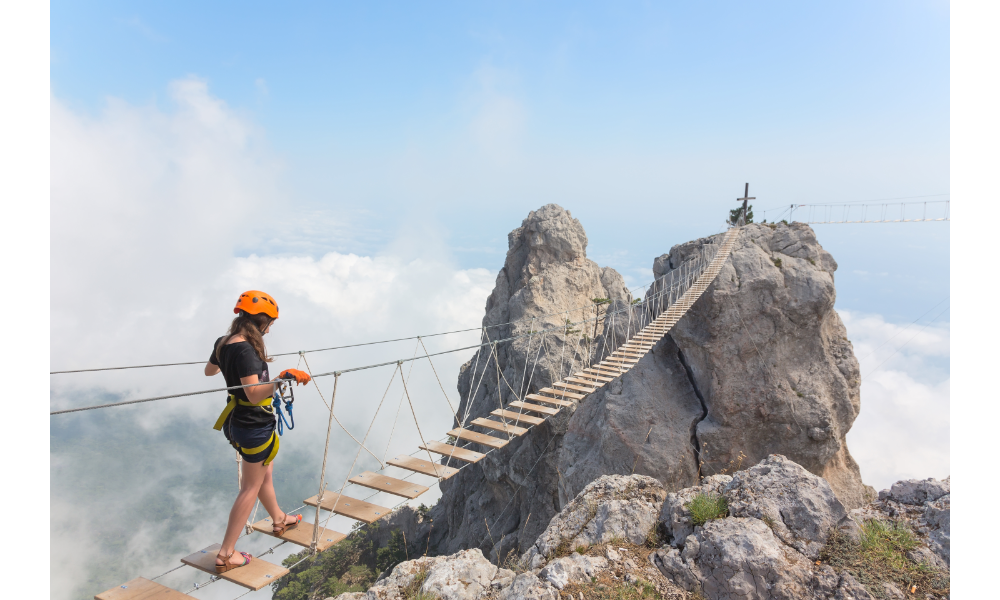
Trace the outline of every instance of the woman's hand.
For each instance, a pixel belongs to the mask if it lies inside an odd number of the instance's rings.
[[[245,387],[244,391],[249,401],[254,404],[258,404],[265,399],[273,395],[275,388],[275,383],[268,385],[258,385],[254,387]],[[243,385],[251,385],[259,383],[259,378],[256,374],[248,377],[242,377],[240,380]]]
[[[286,369],[279,374],[279,379],[294,380],[299,384],[306,384],[311,381],[311,377],[306,373],[300,370],[294,369]]]

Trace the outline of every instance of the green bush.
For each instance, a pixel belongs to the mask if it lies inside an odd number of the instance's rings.
[[[713,494],[699,493],[692,500],[687,507],[691,514],[694,525],[703,525],[709,520],[726,517],[728,514],[728,504],[726,498],[723,496]]]

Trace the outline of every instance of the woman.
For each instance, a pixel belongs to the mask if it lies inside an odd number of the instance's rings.
[[[277,304],[270,295],[252,290],[240,295],[233,312],[238,315],[232,322],[227,334],[217,339],[204,373],[210,377],[222,371],[230,391],[227,404],[214,427],[223,431],[242,458],[242,478],[240,492],[231,510],[225,536],[216,561],[216,571],[220,573],[249,564],[253,557],[246,552],[235,553],[235,544],[249,516],[255,500],[259,498],[272,519],[274,534],[278,536],[299,524],[302,515],[287,515],[279,508],[272,483],[272,462],[278,452],[279,439],[275,431],[275,418],[271,403],[276,384],[242,387],[269,381],[268,364],[274,359],[268,357],[263,338],[279,315]],[[298,385],[310,382],[310,376],[299,370],[287,369],[278,376],[283,379],[294,379]]]

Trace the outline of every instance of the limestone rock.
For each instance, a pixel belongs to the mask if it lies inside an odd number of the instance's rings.
[[[735,473],[725,492],[731,516],[763,519],[784,543],[795,548],[814,561],[827,540],[830,529],[838,526],[856,529],[857,525],[848,518],[847,512],[825,480],[807,471],[799,465],[780,455],[772,455],[748,469]]]
[[[560,590],[568,583],[574,582],[578,583],[587,582],[601,570],[606,569],[608,565],[608,560],[602,557],[582,556],[574,551],[570,556],[556,559],[548,563],[539,574],[540,578],[547,581]]]
[[[514,572],[499,568],[487,561],[479,549],[473,549],[442,557],[422,557],[418,559],[404,562],[397,565],[387,577],[375,583],[366,593],[365,600],[399,600],[405,598],[403,590],[413,583],[418,576],[426,572],[426,576],[418,591],[443,600],[476,600],[484,596],[491,588],[492,583],[497,580],[512,582],[514,578]]]
[[[835,260],[820,246],[808,225],[750,226],[741,230],[734,252],[717,279],[673,329],[629,371],[506,446],[441,484],[443,497],[431,511],[434,527],[407,534],[443,554],[477,546],[494,562],[527,552],[555,515],[594,480],[608,474],[643,474],[658,480],[668,492],[696,486],[702,474],[736,470],[741,451],[751,463],[778,452],[826,479],[846,508],[861,506],[865,490],[857,467],[846,448],[845,437],[860,408],[858,366],[844,327],[833,308]],[[552,203],[532,212],[508,237],[509,251],[487,303],[483,324],[489,334],[485,342],[533,331],[545,331],[543,358],[534,364],[542,333],[478,352],[461,370],[457,383],[461,398],[457,422],[477,431],[469,422],[514,399],[520,393],[538,391],[613,348],[635,325],[628,309],[631,299],[619,274],[586,258],[587,237],[580,222]],[[721,235],[677,245],[654,262],[654,275],[663,276],[721,241]],[[575,322],[596,317],[595,297],[612,301],[600,309],[617,316],[602,319],[598,325],[566,327],[565,318]]]
[[[924,522],[932,529],[928,535],[930,549],[950,565],[950,493],[932,502],[927,502],[923,517]]]
[[[516,399],[519,391],[534,392],[577,370],[605,344],[606,336],[619,324],[609,321],[595,328],[593,323],[566,328],[566,320],[577,322],[596,317],[594,298],[610,298],[612,309],[626,306],[629,301],[623,278],[613,269],[603,268],[586,257],[587,238],[581,223],[559,205],[549,204],[533,212],[508,237],[509,251],[487,303],[483,324],[490,339],[501,339],[535,330],[541,333],[498,346],[496,357],[490,348],[478,352],[459,373],[459,423],[476,430],[468,422]],[[502,452],[489,455],[476,465],[441,483],[443,496],[433,516],[436,536],[430,541],[442,552],[451,552],[463,547],[478,547],[491,538],[505,543],[489,552],[493,559],[526,549],[560,509],[558,455],[562,437],[576,407],[570,407],[526,435],[513,439]],[[543,341],[546,348],[536,365],[535,358]],[[491,531],[487,532],[484,520],[489,522]]]
[[[660,519],[665,525],[670,543],[675,547],[684,545],[684,540],[692,534],[695,526],[692,520],[688,505],[698,494],[721,495],[725,486],[731,482],[732,477],[727,475],[715,475],[704,478],[701,485],[687,488],[668,494],[667,498],[662,507]]]
[[[812,564],[801,555],[787,550],[766,524],[756,518],[730,518],[711,520],[694,535],[698,543],[698,551],[683,558],[676,548],[662,549],[656,552],[654,561],[664,574],[689,591],[699,590],[708,598],[808,598],[813,596],[813,587],[820,582],[812,573]]]
[[[915,479],[900,481],[893,484],[889,493],[892,499],[901,503],[915,505],[920,505],[934,501],[943,496],[950,494],[950,477],[942,481],[931,478],[923,480],[915,480]]]
[[[553,586],[546,581],[542,581],[534,573],[520,573],[513,581],[512,585],[502,590],[498,596],[498,600],[559,600],[559,593]]]
[[[841,575],[841,582],[839,587],[835,596],[836,600],[873,600],[873,598],[864,587],[864,586],[848,573]]]
[[[656,525],[666,493],[661,484],[653,478],[640,475],[605,475],[591,483],[558,514],[552,518],[544,532],[539,536],[523,558],[531,568],[538,568],[554,557],[560,549],[574,550],[578,547],[608,542],[615,539],[625,540],[635,544],[642,544]]]
[[[691,440],[692,425],[702,418],[703,410],[673,341],[667,336],[638,362],[637,367],[594,393],[578,407],[568,424],[559,454],[559,500],[564,505],[589,483],[602,475],[613,473],[634,473],[653,476],[671,490],[686,487],[698,481],[698,468]]]
[[[785,455],[811,472],[825,478],[846,508],[862,506],[865,492],[858,467],[848,452],[845,437],[860,409],[860,372],[846,330],[835,310],[834,258],[819,245],[812,229],[803,223],[749,226],[742,228],[731,256],[714,282],[670,333],[690,373],[696,390],[707,408],[707,416],[695,424],[695,436],[703,473],[716,473],[737,463],[741,451],[752,464],[773,453]],[[661,276],[679,268],[722,236],[680,244],[654,262],[654,275]]]

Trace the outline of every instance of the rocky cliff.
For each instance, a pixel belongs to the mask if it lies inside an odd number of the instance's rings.
[[[650,475],[670,492],[697,484],[700,477],[734,470],[777,451],[826,479],[846,507],[861,506],[866,492],[844,439],[860,409],[858,365],[843,325],[834,309],[836,261],[820,246],[808,225],[745,226],[721,274],[670,333],[632,370],[484,460],[442,484],[444,496],[431,512],[435,528],[411,532],[411,537],[425,537],[443,554],[478,546],[494,561],[526,551],[557,513],[586,486],[604,474]],[[551,204],[531,213],[509,237],[509,253],[485,309],[488,341],[592,318],[600,308],[592,299],[607,298],[609,311],[623,310],[631,300],[619,274],[586,258],[587,237],[581,224],[561,207]],[[462,399],[459,421],[470,422],[527,391],[534,392],[567,374],[621,333],[626,317],[536,335],[482,350],[462,368],[457,385]],[[690,261],[707,243],[718,243],[721,235],[677,245],[653,262],[653,275],[660,277]],[[534,369],[526,368],[537,354],[542,357]]]
[[[341,593],[336,600],[405,600],[431,597],[443,600],[485,600],[607,598],[656,599],[811,599],[864,600],[894,598],[949,598],[950,481],[900,481],[861,508],[849,511],[838,499],[828,482],[781,455],[770,455],[757,464],[731,475],[706,476],[695,486],[670,493],[657,479],[641,475],[605,475],[590,483],[554,517],[524,555],[495,566],[476,548],[445,556],[427,556],[403,562],[379,578],[366,592]]]

